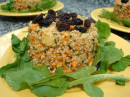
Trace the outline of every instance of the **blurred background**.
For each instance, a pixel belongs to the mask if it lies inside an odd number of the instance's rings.
[[[113,7],[113,2],[116,0],[57,0],[63,2],[65,6],[62,10],[58,11],[59,14],[65,12],[75,12],[80,15],[83,16],[85,16],[89,18],[89,20],[90,18],[92,22],[95,22],[91,19],[90,15],[91,11],[95,10],[94,9],[106,7]],[[29,21],[33,19],[35,17],[12,17],[0,16],[0,36],[11,31],[25,27],[28,25]],[[112,30],[112,32],[122,37],[130,42],[130,34],[114,30]],[[4,2],[9,0],[0,0],[0,2]]]

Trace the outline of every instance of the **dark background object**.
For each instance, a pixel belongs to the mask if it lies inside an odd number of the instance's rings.
[[[106,7],[113,7],[113,2],[116,0],[58,0],[64,3],[65,7],[65,8],[59,11],[58,10],[58,14],[65,12],[71,13],[74,12],[82,16],[86,16],[87,17],[93,22],[95,22],[91,19],[90,15],[91,11],[95,10],[94,9]],[[33,20],[34,17],[12,17],[0,16],[0,36],[14,30],[22,28],[28,26],[29,21],[32,20]],[[112,30],[112,32],[122,37],[130,42],[130,35],[129,33],[119,32],[121,31]],[[0,2],[5,1],[9,1],[7,0],[0,0]]]

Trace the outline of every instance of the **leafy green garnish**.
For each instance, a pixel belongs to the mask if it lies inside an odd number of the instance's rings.
[[[130,20],[124,19],[123,18],[122,23],[123,25],[129,27],[130,27]]]
[[[118,72],[125,70],[126,67],[130,65],[130,55],[129,55],[125,57],[120,58],[122,59],[112,64],[112,69],[116,71],[120,71]]]
[[[110,35],[110,30],[111,32],[109,25],[106,23],[102,22],[99,20],[98,20],[95,25],[95,27],[98,29],[97,33],[98,31],[99,37],[101,37],[103,39],[107,39]]]
[[[125,19],[121,20],[112,12],[106,11],[108,10],[103,9],[101,16],[100,14],[99,17],[104,18],[105,18],[114,22],[125,26],[130,27],[130,20]]]
[[[14,10],[14,5],[13,0],[10,0],[6,5],[2,5],[1,8],[2,10],[7,11],[12,11],[13,8]]]
[[[89,96],[94,97],[103,97],[103,91],[99,88],[91,85],[96,81],[99,81],[106,78],[110,78],[115,80],[126,81],[130,81],[130,79],[127,78],[122,76],[110,74],[98,74],[96,75],[91,75],[90,77],[86,77],[73,81],[69,83],[69,87],[71,87],[79,84],[83,84],[84,89]]]
[[[105,73],[107,70],[107,69],[110,65],[111,64],[115,62],[120,60],[123,55],[123,54],[122,50],[121,50],[117,48],[115,48],[115,43],[111,41],[105,42],[104,43],[103,39],[107,39],[109,37],[110,33],[110,27],[108,26],[109,25],[100,21],[99,21],[94,25],[97,27],[98,33],[98,40],[100,44],[100,47],[96,50],[95,54],[95,58],[93,59],[95,59],[93,63],[94,66],[96,66],[98,62],[101,62],[100,66],[97,71],[97,72],[101,73]]]
[[[101,64],[97,71],[103,73],[104,73],[108,70],[107,69],[110,65],[111,64],[115,62],[120,60],[123,55],[123,54],[122,50],[120,50],[112,46],[102,46],[104,47],[100,47],[101,53]]]
[[[116,84],[119,85],[125,86],[125,81],[116,80]]]

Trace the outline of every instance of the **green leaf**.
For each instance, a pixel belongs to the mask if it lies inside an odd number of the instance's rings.
[[[62,74],[60,75],[64,74],[63,69],[62,67],[58,68],[57,68],[55,72],[57,74]]]
[[[116,80],[116,84],[119,85],[125,86],[125,81]]]
[[[88,77],[83,77],[85,78],[78,79],[69,83],[68,87],[71,87],[76,85],[83,84],[84,88],[84,89],[89,96],[94,97],[103,97],[103,93],[101,89],[97,87],[92,86],[92,85],[95,81],[99,81],[104,79],[107,78],[114,79],[115,80],[126,81],[130,81],[130,79],[123,76],[111,74],[95,74],[97,75],[92,75]]]
[[[11,40],[12,42],[12,46],[19,46],[19,45],[21,41],[16,35],[12,34]]]
[[[20,57],[18,53],[16,56],[16,58],[15,62],[11,63],[12,64],[7,64],[7,65],[0,68],[0,76],[3,77],[5,76],[6,72],[10,71],[11,70],[13,69],[11,68],[17,68],[17,66],[18,66],[20,62]]]
[[[89,76],[96,71],[96,67],[94,66],[86,66],[80,69],[75,72],[70,73],[66,74],[66,76],[76,79],[82,78],[88,76]]]
[[[108,70],[107,69],[110,65],[111,64],[115,62],[120,60],[123,55],[123,54],[122,50],[116,48],[112,46],[105,46],[100,48],[101,52],[102,59],[100,67],[98,68],[98,72],[104,73]]]
[[[66,92],[67,86],[68,83],[65,83],[62,87],[58,88],[57,88],[50,86],[44,86],[36,87],[32,89],[32,92],[39,97],[54,97],[59,96],[63,94],[64,94],[65,90]]]
[[[96,29],[97,27],[99,37],[101,37],[103,39],[107,39],[110,35],[111,30],[108,24],[100,21],[101,20],[98,20],[95,25]]]
[[[95,86],[94,85],[93,87],[91,82],[85,82],[83,85],[85,91],[89,96],[94,97],[103,97],[104,94],[103,91],[99,88]]]
[[[124,19],[123,18],[122,23],[123,25],[129,27],[130,27],[130,20]]]
[[[111,46],[115,47],[115,42],[111,41],[107,41],[107,43],[106,41],[104,45],[107,46]]]
[[[35,86],[41,86],[45,85],[43,86],[47,85],[45,86],[51,86],[59,88],[64,86],[62,85],[67,82],[68,82],[67,79],[68,81],[68,77],[63,76],[63,77],[56,78],[51,80],[38,85]]]
[[[97,48],[96,52],[95,50],[95,55],[94,59],[93,66],[96,66],[99,61],[100,63],[101,59],[101,53],[100,48]]]
[[[103,9],[101,16],[100,14],[99,17],[108,19],[109,20],[113,21],[119,24],[122,22],[117,18],[119,17],[115,16],[116,15],[112,12],[106,11],[108,10]]]
[[[0,6],[1,9],[5,11],[10,11],[14,9],[14,5],[13,0],[10,0],[9,2],[4,5]]]
[[[46,79],[45,78],[50,76],[50,74],[48,74],[48,68],[47,70],[46,66],[41,67],[35,66],[32,68],[34,69],[30,68],[25,68],[19,69],[12,71],[8,72],[5,76],[5,78],[8,84],[9,84],[11,88],[17,91],[18,90],[20,90],[24,89],[29,88],[30,84],[30,83],[38,81],[42,79]]]
[[[130,55],[125,56],[127,57],[122,57],[121,60],[118,61],[112,64],[112,69],[116,71],[120,71],[118,72],[125,70],[126,67],[130,65]]]

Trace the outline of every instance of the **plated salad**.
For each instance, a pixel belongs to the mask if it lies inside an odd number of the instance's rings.
[[[99,15],[99,17],[104,18],[105,18],[114,22],[118,24],[123,26],[130,27],[130,18],[129,14],[130,6],[129,8],[130,2],[129,0],[115,0],[114,5],[114,11],[112,12],[110,12],[104,9],[103,10],[101,15]]]
[[[24,13],[28,12],[32,12],[41,11],[52,8],[56,3],[56,0],[10,0],[10,1],[5,4],[6,5],[1,5],[1,7],[0,7],[3,11],[14,12]]]
[[[0,77],[4,78],[8,84],[13,90],[18,91],[26,89],[30,89],[36,96],[41,97],[54,97],[59,96],[65,93],[67,89],[78,85],[82,85],[85,92],[91,97],[103,97],[104,95],[103,91],[99,87],[93,86],[93,83],[105,79],[111,79],[115,80],[116,84],[124,86],[125,82],[129,82],[130,78],[125,77],[121,75],[109,74],[107,72],[108,69],[112,71],[117,71],[119,72],[125,70],[130,64],[130,55],[124,56],[122,50],[115,47],[115,43],[111,41],[105,41],[110,35],[111,31],[109,25],[103,22],[98,21],[94,24],[88,19],[84,17],[80,16],[75,13],[64,13],[58,16],[53,10],[49,10],[47,15],[41,14],[34,18],[34,20],[30,22],[28,28],[29,34],[21,40],[13,34],[11,39],[12,43],[12,49],[15,53],[15,62],[7,64],[7,65],[0,68]]]

